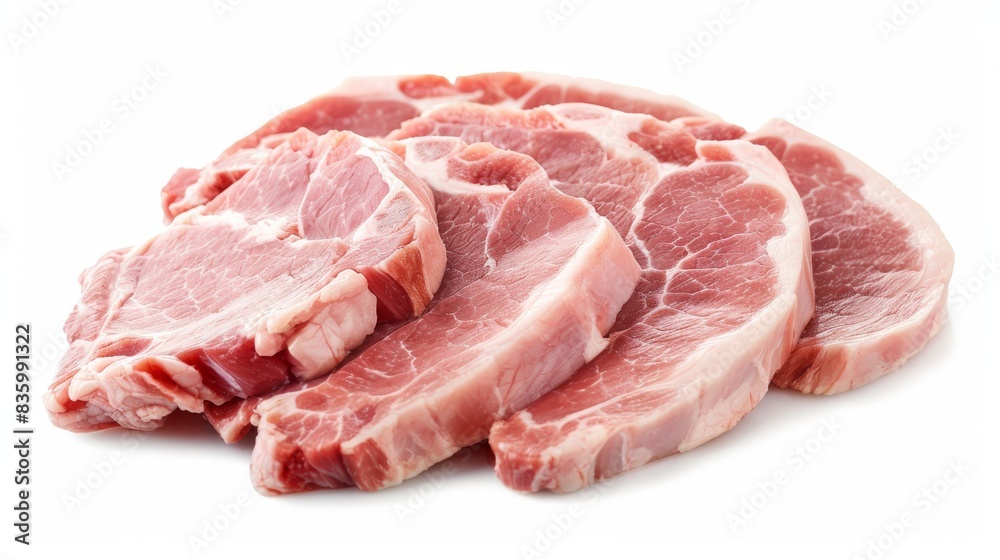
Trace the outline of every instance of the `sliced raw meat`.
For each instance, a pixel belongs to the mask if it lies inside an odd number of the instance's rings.
[[[208,201],[241,176],[244,171],[262,156],[255,148],[275,141],[274,135],[306,128],[320,135],[332,130],[348,130],[366,136],[384,136],[396,129],[404,121],[418,116],[425,110],[444,103],[467,101],[526,109],[563,102],[586,102],[615,108],[622,111],[648,113],[662,120],[693,116],[704,118],[715,116],[679,98],[656,94],[647,90],[613,84],[597,80],[538,73],[517,73],[502,72],[460,77],[453,84],[443,77],[431,75],[367,77],[350,78],[332,90],[273,118],[253,133],[230,146],[222,156],[201,171],[185,168],[178,171],[162,191],[162,203],[166,221],[187,210]]]
[[[814,146],[830,155],[816,172],[786,168],[800,192],[836,193],[838,207],[855,209],[851,212],[829,214],[833,207],[807,195],[805,205],[815,230],[813,242],[821,246],[851,237],[851,248],[814,251],[818,305],[816,316],[788,364],[774,380],[776,384],[805,392],[835,393],[865,384],[895,369],[923,347],[939,329],[945,310],[947,288],[954,259],[953,252],[931,217],[921,207],[856,158],[816,137],[805,139],[795,127],[772,124],[749,138],[762,139],[765,132],[769,147],[790,143]],[[522,108],[573,101],[586,102],[626,112],[650,114],[664,120],[673,120],[701,140],[725,140],[743,137],[745,129],[718,120],[715,116],[679,98],[606,82],[544,74],[500,73],[460,77],[453,86],[439,76],[352,79],[335,90],[358,106],[368,100],[392,100],[417,110],[448,101],[466,101]],[[321,97],[311,109],[308,105],[290,111],[287,120],[270,123],[261,130],[286,131],[297,124],[316,125],[309,115],[330,104]],[[394,121],[409,112],[384,112],[371,134],[384,135],[398,124]],[[248,137],[233,147],[254,146],[260,136]],[[847,183],[860,182],[864,187],[846,186],[839,180],[846,175],[854,176]],[[189,174],[175,178],[179,184],[190,184],[195,179]],[[825,233],[835,230],[849,232],[835,237]],[[870,243],[876,239],[893,239],[885,244]],[[877,220],[874,216],[890,216],[890,220]],[[898,247],[901,253],[893,253],[889,247]]]
[[[777,120],[745,138],[766,145],[779,156],[803,200],[811,225],[816,292],[816,314],[791,357],[774,379],[774,384],[808,393],[836,394],[865,384],[901,366],[938,332],[946,311],[947,290],[955,255],[937,224],[923,208],[854,156],[785,122]],[[593,92],[588,102],[623,111],[655,114],[665,105],[680,105],[679,98],[608,84],[595,87],[578,80],[577,88]],[[721,140],[739,138],[744,131],[690,105],[690,115],[673,121],[700,139]],[[615,95],[598,95],[610,91]]]
[[[202,170],[183,168],[178,170],[162,190],[161,197],[166,223],[170,222],[175,216],[189,209],[206,204],[238,180],[252,168],[266,159],[272,149],[284,141],[291,132],[265,138],[255,149],[245,149],[221,156]],[[313,133],[323,134],[327,131]]]
[[[531,173],[539,171],[537,164],[524,156],[498,151],[487,145],[478,145],[467,148],[465,143],[455,138],[415,138],[404,142],[385,142],[386,146],[400,154],[421,178],[425,178],[434,192],[440,235],[448,254],[448,264],[442,284],[428,309],[482,275],[480,262],[471,260],[483,254],[481,249],[494,216],[512,190]],[[234,399],[220,406],[206,404],[205,417],[228,444],[240,440],[249,430],[257,405],[271,395],[243,399]],[[345,365],[371,345],[386,337],[400,327],[402,322],[381,324],[345,361]],[[295,383],[279,388],[273,395],[302,390],[307,384]],[[436,167],[446,164],[455,171],[454,176],[443,175]],[[268,137],[263,144],[261,153],[269,152],[273,137]],[[475,275],[466,271],[475,269]]]
[[[258,405],[265,397],[251,397],[246,399],[234,399],[220,406],[206,404],[204,411],[205,417],[226,443],[234,443],[241,440],[248,433],[254,412]],[[294,385],[283,386],[297,391],[302,386]],[[280,394],[286,391],[279,390],[276,394]]]
[[[788,355],[813,311],[807,220],[800,199],[777,160],[764,149],[742,141],[699,141],[680,129],[647,116],[622,113],[591,105],[566,104],[524,112],[464,104],[437,108],[406,124],[392,136],[453,135],[468,141],[485,141],[533,156],[563,192],[586,198],[619,229],[643,269],[642,279],[611,330],[609,348],[563,384],[493,428],[489,439],[497,458],[496,469],[503,482],[515,489],[569,491],[698,445],[728,430],[755,406],[766,391],[771,378]]]
[[[809,393],[838,393],[867,383],[900,366],[938,332],[944,318],[954,254],[939,227],[921,206],[894,187],[891,182],[850,154],[784,121],[774,120],[747,138],[770,149],[781,161],[802,198],[810,221],[816,294],[815,315],[792,354],[773,380],[777,385]]]
[[[449,254],[449,263],[441,288],[428,307],[432,307],[442,298],[480,276],[463,273],[468,267],[459,267],[455,264],[468,259],[469,244],[477,239],[485,240],[489,223],[479,219],[462,205],[470,204],[474,206],[485,204],[490,196],[501,196],[490,203],[499,207],[510,191],[522,180],[522,176],[538,170],[538,166],[528,158],[516,154],[513,159],[501,151],[473,162],[462,164],[467,158],[481,151],[484,155],[496,152],[487,145],[477,146],[464,150],[466,145],[458,139],[444,137],[435,139],[423,138],[399,142],[382,142],[389,148],[408,158],[409,164],[420,173],[438,172],[422,161],[453,159],[450,164],[470,166],[467,177],[459,176],[440,179],[432,174],[426,176],[433,183],[441,237]],[[257,405],[268,397],[303,389],[306,384],[296,383],[283,386],[272,394],[244,399],[235,398],[221,405],[206,404],[205,417],[228,444],[238,441],[248,433]],[[346,361],[361,352],[368,346],[386,337],[402,325],[398,322],[380,325]],[[473,189],[465,196],[453,196],[454,184],[467,189],[470,178],[483,182],[484,186],[491,186],[503,180],[510,186],[492,191],[480,187]],[[235,157],[247,159],[243,153],[252,151],[264,158],[273,148],[276,139],[285,135],[278,134],[265,138],[260,146],[238,152]]]
[[[130,249],[110,252],[81,277],[83,295],[64,327],[71,346],[44,401],[56,426],[76,431],[97,430],[115,425],[144,430],[157,428],[174,409],[201,412],[206,401],[221,404],[232,398],[266,394],[292,380],[309,379],[329,371],[375,328],[377,319],[397,320],[421,313],[431,299],[444,273],[445,253],[437,228],[432,193],[389,149],[352,133],[331,133],[320,137],[304,129],[286,138],[233,185],[204,206],[185,214],[159,235]]]
[[[893,203],[879,212],[902,216],[902,223],[928,223],[927,234],[913,237],[909,240],[926,267],[922,280],[910,269],[891,269],[891,258],[873,255],[871,262],[884,266],[886,285],[897,285],[910,301],[900,306],[913,312],[912,321],[903,313],[886,315],[880,310],[891,305],[888,298],[868,308],[858,303],[870,300],[871,292],[855,299],[845,287],[867,286],[872,277],[858,283],[842,277],[832,286],[826,284],[829,276],[822,271],[852,270],[867,256],[819,249],[814,256],[819,301],[817,314],[794,357],[775,379],[776,383],[806,391],[833,392],[859,385],[892,369],[921,348],[938,328],[954,255],[927,214],[904,195],[885,187],[887,182],[857,160],[816,138],[813,142],[861,170],[855,175],[876,192],[887,194]],[[439,77],[395,78],[362,78],[335,89],[358,105],[368,99],[393,99],[418,109],[454,99],[454,90],[472,94],[471,101],[522,106],[567,100],[565,96],[537,93],[573,90],[586,101],[626,111],[649,113],[667,118],[683,117],[673,121],[698,138],[720,140],[743,137],[744,129],[715,119],[713,115],[676,98],[612,84],[556,76],[497,73],[457,79],[455,88]],[[837,340],[824,326],[830,319],[836,323],[840,306],[854,309],[848,321],[875,326],[860,337]],[[795,136],[793,127],[769,127],[770,146],[790,141],[783,134]],[[286,130],[297,124],[307,124],[311,110],[304,105],[298,115],[270,131]],[[399,113],[386,112],[389,118],[378,120],[379,130],[369,132],[381,135],[395,126]],[[812,177],[816,187],[838,190],[838,184],[824,181],[839,174],[825,172]],[[881,232],[880,222],[870,221],[867,226],[874,236],[891,235],[891,227]],[[841,203],[864,193],[858,189],[841,190]],[[803,173],[788,169],[800,190]],[[926,305],[919,304],[919,289],[926,289]],[[870,198],[857,200],[858,208],[874,203]],[[905,288],[906,276],[912,277],[912,289]],[[255,142],[252,138],[234,146],[249,146]],[[660,113],[673,107],[679,109],[678,114]],[[934,296],[933,283],[940,282],[940,291]],[[810,213],[814,212],[809,196],[805,202]],[[822,219],[832,224],[836,216],[828,216]],[[852,262],[838,262],[836,258],[849,258]],[[825,338],[809,333],[827,333]],[[407,96],[404,91],[419,92]]]
[[[418,139],[405,146],[407,164],[435,190],[442,236],[449,241],[449,264],[441,291],[430,310],[359,353],[337,371],[305,390],[274,396],[257,406],[258,433],[250,469],[255,487],[266,494],[355,485],[368,491],[395,485],[485,437],[494,422],[523,407],[562,382],[606,347],[605,335],[639,279],[639,267],[621,237],[589,204],[553,189],[544,171],[528,157],[480,144],[454,155],[444,148],[455,139]]]

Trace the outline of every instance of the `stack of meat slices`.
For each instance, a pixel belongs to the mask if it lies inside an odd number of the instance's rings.
[[[900,366],[938,332],[954,255],[932,218],[888,181],[846,152],[781,120],[752,134],[678,98],[599,81],[538,74],[496,73],[449,79],[433,76],[357,78],[276,117],[201,169],[180,169],[162,191],[165,232],[135,247],[110,252],[80,277],[84,296],[66,323],[71,347],[45,400],[55,424],[78,432],[106,428],[154,429],[176,408],[204,414],[227,442],[258,428],[250,473],[257,490],[273,494],[353,485],[371,491],[396,484],[488,437],[501,481],[520,491],[569,491],[699,445],[726,431],[756,406],[771,384],[812,393],[837,393],[869,382]]]

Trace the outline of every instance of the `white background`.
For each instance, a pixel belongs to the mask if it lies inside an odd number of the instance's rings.
[[[985,535],[997,524],[996,319],[1000,282],[981,264],[999,253],[997,175],[986,157],[998,153],[1000,49],[995,37],[996,2],[954,1],[916,0],[640,2],[597,0],[563,6],[565,21],[551,21],[559,0],[479,3],[399,0],[403,9],[349,61],[342,51],[386,0],[316,3],[245,0],[231,8],[213,0],[177,2],[70,2],[51,17],[38,16],[42,1],[2,2],[0,91],[0,295],[2,364],[12,378],[15,323],[32,322],[35,359],[31,548],[13,543],[14,455],[7,442],[0,457],[0,550],[13,558],[175,558],[195,555],[190,543],[228,503],[248,502],[200,557],[412,557],[525,558],[532,550],[547,558],[659,556],[842,559],[867,556],[870,545],[907,511],[915,515],[914,525],[892,539],[884,558],[995,558],[998,546]],[[159,189],[178,166],[200,166],[274,114],[325,90],[349,75],[429,72],[450,75],[507,69],[594,76],[680,95],[752,130],[771,116],[795,115],[804,127],[839,144],[897,181],[938,220],[957,252],[950,320],[919,356],[895,373],[859,390],[833,397],[811,397],[775,390],[733,431],[697,449],[621,477],[600,491],[573,495],[519,495],[494,480],[486,450],[473,453],[452,476],[437,471],[376,495],[347,490],[266,499],[253,493],[247,473],[251,442],[227,447],[196,417],[179,418],[141,442],[114,431],[82,436],[49,426],[40,402],[62,348],[61,325],[78,296],[77,274],[108,249],[132,244],[160,231]],[[58,177],[53,167],[103,119],[114,127],[72,171]],[[780,470],[789,480],[735,531],[729,518]],[[727,8],[732,20],[680,69],[674,56]],[[944,475],[951,461],[970,469],[927,509],[913,498]],[[149,67],[167,75],[125,114],[118,99],[141,84]],[[12,380],[0,383],[0,427],[13,428]],[[900,28],[884,36],[879,25],[904,5],[913,14],[895,19]],[[811,441],[825,421],[841,425],[827,443]],[[944,151],[932,149],[942,129],[958,136]],[[87,479],[99,482],[79,505],[67,507],[66,496],[85,495]],[[915,157],[934,159],[918,176],[905,166]],[[805,445],[813,450],[804,466],[787,456]],[[46,21],[33,35],[22,18]],[[113,457],[120,463],[103,476],[100,466]],[[553,529],[554,520],[570,517],[567,529]]]

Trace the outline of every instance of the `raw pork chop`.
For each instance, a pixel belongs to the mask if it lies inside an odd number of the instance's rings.
[[[774,381],[777,385],[813,393],[835,393],[862,385],[892,371],[921,349],[939,329],[945,313],[946,294],[954,259],[953,251],[927,212],[872,169],[839,148],[790,126],[772,124],[748,137],[774,148],[794,143],[793,157],[811,153],[804,161],[781,158],[804,200],[812,224],[813,242],[821,248],[813,252],[813,266],[816,272],[817,312],[802,341]],[[333,90],[359,108],[367,99],[374,103],[393,102],[411,107],[408,111],[385,112],[370,120],[378,127],[366,133],[383,135],[396,126],[399,117],[445,101],[463,100],[521,108],[574,101],[586,102],[626,112],[649,114],[682,126],[700,140],[740,139],[746,130],[721,121],[711,114],[679,98],[600,81],[544,74],[498,73],[459,77],[452,86],[442,77],[356,78]],[[289,112],[285,124],[317,124],[307,116],[332,105],[324,97]],[[235,146],[254,145],[252,135]],[[270,130],[281,130],[280,120],[269,123]],[[813,170],[802,169],[801,165],[817,165]],[[845,243],[839,250],[830,243]]]
[[[464,150],[464,143],[454,138],[418,138],[400,142],[386,142],[387,146],[398,152],[418,174],[426,176],[434,192],[441,238],[448,252],[448,266],[441,286],[428,309],[480,276],[464,272],[473,268],[470,251],[479,256],[491,222],[484,217],[495,214],[513,189],[530,173],[538,171],[538,166],[527,157],[489,149],[489,145],[480,145]],[[227,443],[238,441],[248,432],[258,404],[270,395],[245,399],[234,399],[220,406],[206,404],[204,415]],[[345,365],[369,346],[384,338],[400,327],[401,323],[388,323],[379,326],[346,360]],[[435,167],[446,163],[456,169],[463,167],[465,171],[442,180],[433,175],[439,171]],[[287,385],[279,389],[276,394],[301,390],[307,385],[300,383]],[[266,152],[275,141],[273,136],[266,139],[261,148]],[[503,183],[508,186],[489,188]]]
[[[442,289],[431,310],[358,353],[349,363],[310,388],[273,397],[258,405],[258,432],[251,469],[254,486],[263,493],[287,493],[325,487],[355,485],[367,491],[394,485],[486,437],[493,422],[519,410],[560,383],[606,347],[605,335],[639,279],[639,267],[620,236],[589,204],[553,189],[544,171],[529,158],[480,144],[455,153],[456,139],[420,139],[406,145],[406,161],[436,192],[441,230],[450,242],[448,267]]]
[[[814,217],[821,209],[813,197],[806,196],[805,203],[818,237],[813,242],[822,245],[817,232],[848,228],[858,233],[854,240],[882,238],[900,233],[899,223],[921,224],[923,235],[908,235],[876,248],[866,243],[864,251],[817,250],[814,255],[818,298],[817,313],[799,347],[774,382],[808,392],[836,392],[867,382],[897,367],[908,357],[917,352],[936,331],[941,320],[954,255],[928,213],[857,159],[815,137],[809,143],[833,155],[827,172],[815,174],[804,184],[801,170],[787,169],[798,189],[838,192],[839,205],[865,208],[874,215],[897,216],[888,222],[869,220],[860,225],[853,214],[828,213]],[[377,130],[366,131],[380,136],[396,126],[401,115],[415,114],[424,107],[459,97],[456,90],[480,102],[525,107],[576,99],[630,112],[649,113],[675,122],[700,139],[724,140],[744,137],[745,129],[716,120],[713,115],[677,98],[608,83],[540,74],[495,73],[459,78],[453,86],[441,77],[355,78],[334,90],[338,95],[325,96],[287,113],[287,119],[273,121],[260,130],[281,131],[300,123],[324,128],[323,118],[309,116],[316,113],[325,114],[344,99],[350,108],[391,100],[399,106],[410,104],[409,110],[376,112],[377,118],[362,119],[359,113],[350,113],[355,120],[337,121],[340,126],[358,126],[356,121],[377,122]],[[752,136],[775,146],[803,137],[793,126],[773,126]],[[859,169],[855,175],[866,187],[844,189],[834,180],[844,174],[834,159],[841,159],[847,167]],[[898,245],[909,247],[897,258],[880,249]],[[858,278],[846,275],[871,270],[881,271],[876,277]],[[191,188],[192,182],[174,181],[173,189]],[[256,139],[253,135],[233,146],[251,146]],[[228,164],[238,164],[241,155],[232,150],[225,157],[237,158]],[[839,328],[850,323],[862,330],[851,332]],[[837,279],[823,271],[845,271]],[[893,298],[896,290],[905,295],[898,301]],[[864,193],[881,193],[873,198]],[[851,315],[839,317],[842,310]]]
[[[619,229],[643,269],[642,279],[611,330],[609,348],[563,384],[493,428],[490,437],[499,477],[514,489],[569,491],[698,445],[730,429],[761,400],[772,377],[788,355],[813,311],[812,279],[809,263],[808,224],[800,199],[777,160],[761,148],[744,141],[699,141],[682,130],[645,115],[627,114],[591,105],[567,104],[520,112],[464,103],[438,108],[404,124],[393,136],[454,135],[468,141],[485,141],[533,156],[563,192],[586,198]]]
[[[395,154],[374,142],[348,132],[318,136],[303,129],[289,137],[255,165],[239,181],[208,204],[178,217],[163,233],[130,249],[109,252],[81,277],[83,295],[64,327],[71,346],[44,401],[56,425],[78,432],[118,425],[135,429],[155,429],[174,409],[201,412],[206,401],[220,404],[232,398],[264,394],[292,380],[309,379],[329,371],[375,328],[377,318],[395,320],[421,313],[440,284],[446,257],[437,229],[432,194]]]
[[[291,132],[303,127],[320,134],[333,130],[349,130],[365,136],[384,136],[396,129],[404,121],[418,116],[425,110],[444,103],[466,101],[526,109],[563,102],[585,102],[612,107],[625,112],[644,112],[663,120],[690,116],[709,117],[715,116],[679,98],[596,80],[537,73],[514,73],[503,72],[460,77],[453,84],[443,77],[431,75],[366,77],[350,78],[332,90],[301,105],[283,112],[246,137],[230,146],[216,161],[202,170],[181,168],[163,189],[161,201],[167,223],[181,212],[207,202],[238,178],[263,155],[255,149],[281,139],[274,134]]]
[[[892,183],[850,154],[784,121],[774,120],[747,138],[770,149],[781,161],[802,198],[810,219],[816,296],[815,315],[789,359],[774,378],[774,384],[808,393],[836,393],[863,385],[900,366],[938,332],[943,321],[954,254],[939,227],[921,206],[894,187]]]

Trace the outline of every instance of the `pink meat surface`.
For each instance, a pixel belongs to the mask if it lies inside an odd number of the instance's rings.
[[[941,320],[954,255],[936,226],[923,210],[857,159],[817,138],[810,137],[790,126],[772,126],[747,137],[766,144],[776,150],[792,141],[832,155],[822,159],[826,169],[816,173],[786,167],[798,190],[836,193],[837,205],[866,209],[872,215],[892,215],[893,221],[859,220],[857,213],[813,215],[821,210],[816,197],[804,196],[818,248],[833,238],[818,239],[818,232],[840,229],[855,242],[896,235],[894,242],[874,247],[869,243],[856,244],[858,251],[816,250],[812,261],[816,272],[817,312],[791,359],[773,381],[807,392],[836,392],[865,383],[895,368],[920,349],[936,331]],[[377,127],[363,132],[382,136],[400,124],[402,119],[442,102],[462,100],[516,107],[529,107],[572,100],[589,102],[625,111],[647,113],[675,123],[700,139],[721,140],[743,138],[745,130],[675,97],[597,81],[540,74],[493,73],[459,78],[454,84],[435,76],[355,79],[267,124],[260,131],[279,132],[302,126]],[[374,112],[363,119],[360,112],[346,112],[351,117],[332,126],[325,115],[345,97],[351,107],[391,100],[410,109]],[[251,136],[235,144],[225,156],[248,157],[233,153],[240,147],[254,148],[263,135]],[[842,188],[846,183],[836,180],[847,173],[864,184],[862,188]],[[898,259],[880,249],[892,246],[908,246]],[[197,181],[180,175],[180,193]],[[250,414],[243,414],[234,433],[243,432]],[[232,405],[216,424],[222,426],[228,414],[238,415]],[[205,183],[211,192],[215,180],[210,172]],[[220,160],[220,170],[240,162]],[[893,300],[896,288],[903,299]],[[793,165],[789,158],[782,157],[786,166]],[[864,288],[861,294],[846,288]],[[906,224],[917,224],[911,232]],[[844,329],[850,324],[859,330]]]
[[[263,493],[284,493],[355,485],[368,491],[400,483],[467,446],[484,439],[493,423],[520,409],[562,382],[607,346],[605,335],[639,279],[639,267],[619,234],[584,201],[562,194],[551,185],[544,171],[528,157],[481,144],[458,150],[458,140],[420,138],[403,143],[407,164],[434,189],[442,237],[448,241],[448,267],[441,291],[429,311],[364,349],[336,372],[302,390],[274,396],[256,406],[258,432],[250,469],[255,487]]]
[[[609,347],[568,381],[492,428],[489,441],[497,457],[496,471],[505,484],[521,491],[571,491],[671,454],[690,449],[730,429],[761,400],[772,377],[791,351],[814,308],[807,219],[801,202],[779,162],[764,149],[743,141],[698,141],[683,130],[647,116],[623,113],[591,105],[565,104],[523,112],[463,103],[439,108],[406,123],[393,137],[452,135],[467,141],[485,141],[534,157],[563,192],[585,198],[617,227],[643,269],[642,279],[611,330]]]
[[[43,401],[55,425],[74,431],[91,431],[116,425],[143,430],[156,429],[175,408],[201,413],[206,402],[221,404],[233,398],[267,394],[290,381],[311,379],[331,370],[375,328],[377,319],[396,320],[422,313],[440,284],[445,266],[445,251],[437,229],[432,193],[390,149],[348,132],[319,136],[303,129],[287,138],[246,171],[242,178],[208,203],[178,217],[164,232],[137,246],[108,253],[81,276],[82,297],[64,326],[71,347]]]
[[[811,393],[835,393],[863,385],[899,367],[926,344],[942,324],[954,255],[942,233],[924,209],[893,187],[889,181],[848,153],[793,127],[771,123],[764,129],[746,137],[777,148],[791,143],[798,146],[791,153],[801,155],[812,147],[827,154],[818,171],[797,169],[793,159],[781,158],[799,191],[803,194],[813,230],[813,242],[819,245],[850,239],[850,249],[814,250],[813,266],[816,271],[817,314],[788,364],[774,380],[777,385]],[[392,101],[412,108],[408,111],[385,112],[368,121],[378,127],[365,133],[384,135],[401,123],[401,117],[447,101],[467,101],[526,109],[555,103],[586,102],[626,112],[650,114],[662,120],[672,120],[702,141],[744,138],[745,130],[679,98],[607,82],[545,74],[500,72],[458,78],[453,84],[438,76],[356,78],[333,90],[354,104]],[[261,130],[288,131],[290,125],[316,126],[307,115],[325,111],[332,101],[322,96],[314,104],[291,110],[289,118],[270,122]],[[254,146],[259,137],[250,136],[233,147]],[[833,207],[824,202],[832,192],[838,201]],[[848,212],[830,212],[834,207],[854,209]],[[178,183],[191,182],[190,176],[180,176]],[[889,250],[893,247],[902,251],[897,255]],[[870,243],[876,238],[886,243]]]
[[[597,80],[538,73],[522,73],[499,72],[460,77],[452,83],[445,77],[430,75],[365,77],[350,78],[330,91],[282,113],[231,146],[213,163],[201,170],[183,168],[176,173],[162,191],[162,205],[167,223],[180,213],[210,200],[242,175],[263,154],[257,149],[280,140],[279,134],[306,128],[318,134],[334,130],[348,130],[366,136],[384,136],[397,129],[402,122],[418,116],[424,111],[440,104],[465,101],[526,109],[563,102],[584,102],[612,107],[625,112],[644,112],[663,120],[693,116],[705,118],[715,116],[679,98],[656,94],[647,90],[613,84]]]
[[[839,393],[867,383],[900,366],[938,332],[945,316],[948,287],[955,255],[937,224],[923,208],[893,186],[891,182],[850,154],[782,120],[773,120],[747,138],[770,149],[780,159],[803,200],[811,225],[816,301],[815,317],[806,329],[797,347],[774,379],[775,384],[808,393]]]
[[[483,218],[497,210],[512,190],[527,176],[538,171],[538,165],[521,155],[495,151],[487,145],[478,145],[465,149],[465,144],[456,138],[422,138],[399,142],[385,142],[386,146],[407,158],[412,167],[431,181],[436,205],[440,235],[448,254],[448,264],[442,284],[428,309],[481,275],[480,263],[472,266],[470,252],[475,253],[487,234],[489,223]],[[280,388],[272,394],[243,399],[235,398],[222,405],[205,404],[205,417],[228,444],[241,439],[249,432],[257,405],[270,396],[301,390],[309,385],[303,383],[293,383]],[[366,348],[388,336],[405,323],[395,322],[382,324],[345,360],[345,364],[362,353]],[[462,173],[443,181],[438,180],[438,175],[427,175],[433,168],[419,161],[441,159],[440,166],[446,162],[457,172],[461,167]],[[273,136],[263,142],[265,152],[271,150]],[[494,210],[471,210],[475,208],[488,208],[495,206]],[[503,182],[505,187],[487,189]],[[477,274],[469,274],[466,270],[476,270]],[[454,190],[462,187],[469,192]],[[449,187],[457,180],[456,187]],[[470,188],[469,184],[481,187]]]

